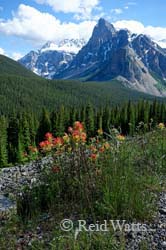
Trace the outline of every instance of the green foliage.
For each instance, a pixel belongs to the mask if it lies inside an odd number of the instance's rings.
[[[0,167],[6,166],[8,162],[7,144],[7,123],[5,118],[3,117],[1,117],[0,120]]]
[[[152,221],[156,207],[156,198],[155,193],[161,191],[160,180],[160,176],[166,173],[166,162],[164,157],[166,145],[166,129],[158,128],[151,132],[131,138],[127,137],[124,141],[117,140],[116,131],[112,130],[110,137],[110,143],[111,147],[107,152],[103,153],[97,161],[88,161],[84,144],[76,145],[73,147],[71,153],[66,149],[72,146],[67,144],[64,150],[65,154],[61,154],[57,153],[53,166],[47,166],[43,173],[42,185],[27,190],[24,196],[20,199],[19,208],[21,213],[22,218],[26,221],[26,216],[32,219],[36,212],[49,211],[52,213],[56,225],[60,223],[61,219],[68,218],[82,218],[87,221],[90,219],[91,223],[101,223],[105,220],[124,220],[132,222]],[[94,249],[125,249],[125,238],[120,233],[120,245],[114,235],[113,229],[109,228],[109,232],[94,232],[89,234],[88,232],[80,232],[75,239],[75,231],[67,232],[61,232],[54,224],[47,249],[58,249],[62,250],[67,248],[71,250],[78,249],[85,249],[89,250]],[[34,241],[33,244],[34,249],[45,249],[46,246],[44,242]],[[140,249],[145,249],[146,243],[140,242]],[[77,219],[73,219],[75,230],[77,226]],[[91,146],[97,146],[92,139]]]
[[[39,125],[37,133],[37,143],[41,142],[43,139],[45,135],[48,131],[51,131],[51,125],[50,116],[47,110],[45,109],[43,109],[43,110],[40,122],[39,121]]]
[[[39,116],[43,107],[51,111],[58,109],[63,105],[66,107],[74,107],[78,108],[82,107],[90,102],[93,106],[98,107],[102,107],[106,105],[107,102],[109,106],[114,106],[121,103],[124,103],[129,100],[133,101],[137,101],[141,99],[154,100],[154,97],[146,94],[125,88],[122,84],[117,81],[107,82],[108,83],[102,82],[99,83],[95,82],[89,82],[84,83],[76,81],[63,81],[65,80],[53,81],[47,80],[37,77],[27,77],[11,75],[0,75],[0,114],[4,114],[10,116],[13,112],[18,113],[25,111],[32,112]],[[157,99],[163,101],[165,99],[159,98]]]
[[[102,128],[106,134],[109,134],[111,128],[114,127],[118,129],[123,134],[132,136],[136,131],[140,134],[152,130],[159,122],[166,122],[166,104],[163,102],[158,102],[156,99],[154,102],[146,101],[140,101],[137,103],[128,102],[114,107],[107,105],[99,108],[90,103],[81,107],[67,107],[63,105],[56,109],[51,113],[44,108],[40,118],[32,112],[24,112],[17,115],[13,115],[9,118],[6,118],[6,123],[2,122],[2,126],[0,127],[1,139],[4,143],[1,142],[1,149],[4,153],[1,152],[1,167],[5,166],[8,163],[24,162],[28,160],[31,153],[29,149],[30,146],[36,147],[43,140],[46,133],[51,131],[56,136],[62,136],[67,130],[69,126],[72,126],[74,121],[78,120],[84,123],[88,136],[89,137],[93,137],[99,128]],[[1,120],[4,120],[3,115]],[[7,135],[7,142],[6,139],[6,133]],[[4,156],[8,154],[8,157]]]
[[[19,161],[20,157],[20,145],[19,130],[19,126],[18,119],[15,117],[14,117],[10,119],[7,131],[8,135],[8,154],[9,162],[14,163]]]
[[[19,63],[13,60],[12,59],[2,55],[0,55],[0,75],[9,75],[14,76],[12,75],[17,75],[25,77],[36,77],[37,79],[37,76],[29,70],[28,70]]]
[[[94,113],[94,110],[91,104],[88,104],[85,111],[85,118],[86,116],[85,123],[86,127],[88,136],[91,137],[94,135],[95,129]]]

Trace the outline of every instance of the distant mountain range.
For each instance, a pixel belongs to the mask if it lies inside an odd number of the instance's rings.
[[[51,79],[79,79],[83,81],[109,81],[113,79],[118,79],[125,86],[132,89],[157,96],[166,96],[166,50],[162,48],[148,37],[146,35],[138,34],[140,35],[132,34],[127,30],[116,30],[113,25],[108,22],[104,19],[100,19],[94,29],[91,37],[87,43],[83,40],[64,40],[57,45],[53,42],[49,42],[42,47],[38,52],[32,51],[20,60],[18,61],[32,71],[43,77]]]

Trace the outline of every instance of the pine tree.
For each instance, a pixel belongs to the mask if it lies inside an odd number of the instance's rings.
[[[132,135],[134,134],[136,122],[135,121],[135,113],[134,104],[132,104],[129,100],[128,107],[128,117],[129,121],[128,119],[129,123],[128,122],[129,126],[129,134]]]
[[[64,106],[61,106],[59,112],[58,116],[57,129],[56,135],[58,136],[62,136],[64,134],[66,125],[65,109]]]
[[[31,145],[36,146],[36,135],[39,121],[38,121],[37,117],[34,116],[34,114],[30,114],[27,116],[29,127],[30,139],[30,143]]]
[[[95,130],[94,132],[95,128],[94,114],[94,110],[91,104],[88,104],[86,108],[86,114],[85,121],[85,125],[87,132],[88,136],[91,137],[95,134]]]
[[[127,133],[128,123],[128,105],[126,104],[125,103],[123,108],[121,108],[120,113],[121,123],[121,127],[122,133],[126,134]]]
[[[0,120],[0,167],[2,167],[6,166],[8,162],[7,147],[7,123],[5,118],[3,117],[1,117]]]
[[[99,111],[97,112],[96,125],[96,132],[98,129],[102,129],[102,116],[101,111]]]
[[[51,132],[52,132],[54,136],[56,136],[58,123],[58,112],[57,111],[53,111],[51,114],[50,118],[51,122]]]
[[[75,107],[71,109],[70,114],[70,126],[73,126],[74,122],[78,119],[77,118],[76,108]]]
[[[109,133],[109,131],[111,127],[111,125],[114,125],[115,123],[116,122],[112,119],[115,119],[115,113],[114,115],[112,110],[110,110],[110,109],[108,105],[107,105],[104,110],[103,114],[103,118],[102,120],[103,124],[102,126],[104,131],[108,133]]]
[[[86,107],[82,107],[80,117],[81,115],[80,119],[81,121],[85,126],[86,114]]]
[[[29,123],[28,123],[26,114],[24,113],[22,116],[22,118],[20,124],[20,139],[19,137],[20,142],[22,145],[22,147],[23,151],[29,153],[29,147],[31,144],[30,132]]]
[[[16,117],[12,117],[9,121],[8,129],[7,130],[8,146],[8,158],[10,163],[14,163],[17,162],[17,157],[19,141],[19,123],[17,118]]]
[[[51,131],[51,124],[49,112],[45,109],[43,109],[41,118],[40,120],[38,129],[37,134],[37,144],[43,140],[46,133]]]

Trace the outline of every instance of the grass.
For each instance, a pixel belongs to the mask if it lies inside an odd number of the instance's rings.
[[[72,250],[125,249],[125,239],[123,233],[121,233],[118,241],[112,228],[107,232],[80,232],[77,236],[76,231],[78,224],[78,220],[83,219],[87,221],[87,225],[98,222],[101,223],[105,220],[125,220],[128,222],[152,222],[156,212],[156,194],[161,191],[165,190],[164,185],[161,185],[161,180],[165,178],[166,170],[166,128],[161,126],[147,133],[139,134],[132,137],[127,137],[119,136],[118,131],[113,130],[109,132],[112,137],[99,134],[97,138],[93,138],[86,142],[84,132],[81,124],[77,124],[73,131],[63,139],[63,144],[60,139],[56,140],[56,144],[51,144],[54,139],[52,135],[48,135],[49,146],[43,146],[42,151],[43,155],[52,153],[55,159],[53,166],[48,166],[44,171],[41,180],[41,185],[37,185],[30,189],[27,187],[23,192],[23,197],[18,199],[18,215],[12,220],[1,226],[0,239],[1,249],[16,249],[16,245],[17,239],[20,235],[30,232],[35,235],[37,226],[41,226],[43,233],[42,239],[35,238],[28,247],[25,242],[24,248],[17,248],[17,249],[60,250]],[[60,229],[60,221],[65,218],[71,218],[74,224],[74,229],[69,232],[65,232]],[[142,242],[139,249],[146,249],[146,242]],[[77,138],[75,131],[79,132]],[[49,216],[44,219],[45,214]]]

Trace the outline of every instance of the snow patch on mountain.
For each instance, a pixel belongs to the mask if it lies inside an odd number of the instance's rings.
[[[63,40],[58,43],[52,42],[50,41],[45,44],[41,49],[40,51],[41,53],[47,51],[63,51],[65,52],[77,54],[82,47],[86,44],[86,41],[83,39],[65,39]]]

